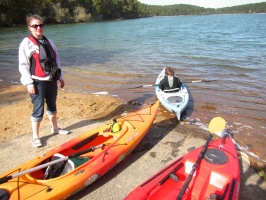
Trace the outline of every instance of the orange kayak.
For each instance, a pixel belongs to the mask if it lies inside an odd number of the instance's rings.
[[[192,151],[168,165],[140,185],[130,193],[128,195],[124,200],[202,200],[228,200],[232,199],[236,200],[240,198],[240,169],[238,157],[235,147],[230,137],[224,137],[211,142],[193,151]],[[198,161],[199,155],[202,155],[200,159]]]
[[[140,142],[150,129],[156,116],[159,104],[158,100],[153,105],[149,105],[116,119],[121,128],[120,131],[114,133],[106,130],[110,127],[111,123],[102,126],[90,131],[86,132],[75,138],[42,155],[5,173],[0,176],[0,194],[1,200],[10,199],[17,199],[21,200],[26,199],[65,199],[91,184],[110,170],[124,159]]]

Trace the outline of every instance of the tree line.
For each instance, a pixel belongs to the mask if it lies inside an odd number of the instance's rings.
[[[148,5],[140,3],[136,0],[37,0],[0,0],[0,27],[7,27],[25,24],[26,15],[30,13],[34,14],[38,14],[43,17],[45,23],[74,23],[104,20],[125,19],[130,19],[146,17],[159,16],[193,15],[223,14],[250,13],[266,13],[266,2],[229,7],[214,9],[184,4],[180,4],[163,6]]]

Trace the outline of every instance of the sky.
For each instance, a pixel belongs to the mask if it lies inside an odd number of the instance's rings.
[[[236,6],[245,4],[256,3],[265,2],[265,0],[138,0],[139,2],[150,5],[164,5],[183,4],[188,4],[202,7],[209,8],[218,8]]]

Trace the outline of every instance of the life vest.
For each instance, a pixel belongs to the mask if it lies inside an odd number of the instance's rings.
[[[181,87],[181,83],[179,79],[178,78],[174,76],[173,81],[173,85],[171,88],[169,85],[168,78],[169,77],[165,76],[162,81],[163,85],[161,89],[163,90],[167,90],[176,88],[180,88]]]
[[[110,130],[114,133],[120,131],[120,126],[118,122],[114,123],[112,126],[112,130]]]
[[[47,38],[43,36],[43,42],[40,41],[33,36],[31,35],[29,36],[27,36],[38,48],[32,55],[30,59],[30,69],[31,75],[34,75],[40,77],[44,77],[50,74],[51,70],[56,67],[57,67],[56,60],[56,53],[53,49]]]

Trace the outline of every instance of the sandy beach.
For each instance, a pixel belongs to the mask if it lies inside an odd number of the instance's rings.
[[[51,136],[49,122],[47,117],[44,118],[41,128],[41,139],[45,146],[38,149],[33,148],[30,143],[31,137],[31,131],[29,118],[31,114],[32,106],[28,95],[24,86],[1,81],[0,84],[0,94],[1,98],[0,105],[0,125],[1,129],[0,134],[0,149],[2,153],[0,161],[0,174],[47,151],[68,140],[75,137],[85,131],[93,128],[110,121],[114,117],[126,112],[136,109],[141,105],[126,104],[113,97],[69,92],[64,90],[59,90],[58,101],[58,120],[60,127],[70,130],[72,133],[66,136],[59,135]],[[164,108],[160,107],[158,114],[150,131],[144,139],[130,155],[120,164],[90,187],[83,190],[69,199],[122,199],[139,184],[164,166],[185,153],[204,144],[207,138],[208,132],[195,126],[187,125],[175,124],[175,116],[165,114]],[[248,158],[239,150],[239,155],[241,167],[241,199],[245,200],[252,199],[263,199],[266,194],[266,185],[264,180],[250,167]]]

